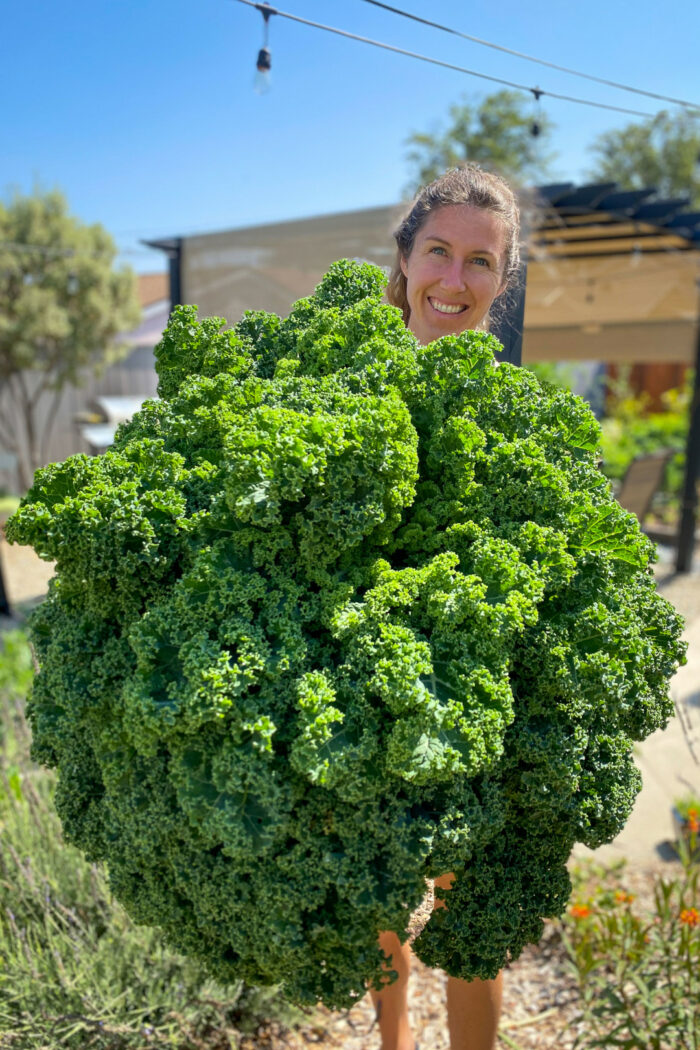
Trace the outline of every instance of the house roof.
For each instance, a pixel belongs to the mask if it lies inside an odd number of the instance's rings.
[[[152,304],[169,298],[169,275],[165,272],[157,272],[137,275],[137,289],[140,303],[142,307],[146,307]]]

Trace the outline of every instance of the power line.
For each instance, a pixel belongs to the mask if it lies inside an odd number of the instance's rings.
[[[638,88],[554,63],[465,33],[455,29],[432,21],[397,8],[378,0],[365,0],[363,1],[406,18],[451,34],[481,45],[569,74],[602,84],[607,86],[692,109],[700,110],[700,105]]]
[[[653,117],[653,114],[557,93],[510,81],[453,64],[418,53],[407,50],[346,31],[319,23],[273,8],[268,3],[258,3],[253,0],[235,0],[264,13],[272,14],[338,35],[428,63],[516,89],[531,94],[538,100],[542,96],[597,108],[645,118]]]

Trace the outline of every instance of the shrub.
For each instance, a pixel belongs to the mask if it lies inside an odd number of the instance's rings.
[[[596,1047],[624,1047],[628,1050],[696,1050],[700,1044],[700,890],[698,883],[700,870],[691,857],[697,845],[697,835],[682,852],[680,873],[654,879],[652,904],[642,905],[626,886],[624,866],[598,873],[592,893],[588,874],[580,871],[572,904],[562,924],[563,938],[570,965],[578,983],[582,999],[581,1029],[576,1045],[584,1050]]]
[[[605,474],[612,479],[621,480],[634,457],[668,449],[676,451],[667,466],[662,484],[653,501],[652,510],[660,517],[672,522],[677,517],[685,467],[685,452],[689,420],[689,409],[693,378],[693,373],[689,371],[683,388],[669,390],[663,395],[664,412],[648,412],[648,398],[631,396],[625,388],[625,379],[614,386],[608,413],[602,424],[601,442],[602,468]]]
[[[385,277],[373,266],[340,262],[331,268],[312,297],[296,304],[287,319],[251,312],[230,332],[217,317],[198,321],[195,307],[178,308],[157,350],[161,400],[148,402],[101,457],[78,456],[39,471],[7,534],[57,562],[57,579],[30,624],[41,667],[30,703],[35,758],[58,770],[57,806],[67,839],[109,867],[111,888],[137,922],[159,925],[175,948],[204,962],[221,981],[243,977],[255,985],[281,981],[293,1001],[347,1005],[383,978],[378,930],[404,931],[431,875],[455,872],[448,909],[438,909],[414,946],[423,960],[458,976],[490,978],[565,907],[570,888],[565,862],[576,839],[594,847],[619,832],[641,783],[632,760],[632,743],[665,724],[674,710],[666,686],[684,653],[679,616],[654,590],[652,546],[596,468],[598,424],[582,400],[509,365],[494,366],[495,339],[475,331],[420,347],[395,308],[381,304]]]

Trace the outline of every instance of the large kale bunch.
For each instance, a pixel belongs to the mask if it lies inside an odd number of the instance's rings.
[[[202,958],[218,978],[283,983],[290,999],[348,1005],[382,974],[378,930],[404,931],[430,876],[455,872],[448,908],[437,911],[414,945],[420,958],[457,976],[489,978],[542,932],[542,917],[561,914],[570,890],[565,863],[576,840],[595,847],[621,830],[641,783],[632,761],[633,743],[666,723],[672,712],[667,685],[684,652],[679,617],[654,588],[651,546],[596,468],[597,423],[581,398],[543,386],[527,371],[494,362],[495,339],[473,331],[420,348],[395,308],[382,304],[384,277],[374,266],[338,262],[286,319],[250,312],[233,330],[178,307],[156,351],[161,394],[119,429],[114,446],[100,457],[77,456],[39,471],[7,534],[58,564],[48,599],[33,615],[31,628],[40,666],[30,702],[35,758],[58,770],[57,804],[67,839],[108,864],[113,892],[137,921],[161,926],[178,950]]]

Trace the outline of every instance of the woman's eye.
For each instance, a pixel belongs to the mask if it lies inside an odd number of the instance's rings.
[[[475,257],[472,261],[479,265],[488,267],[490,264],[489,260],[483,257]]]
[[[446,254],[445,251],[444,247],[440,246],[434,246],[430,249],[431,253],[442,254]]]

